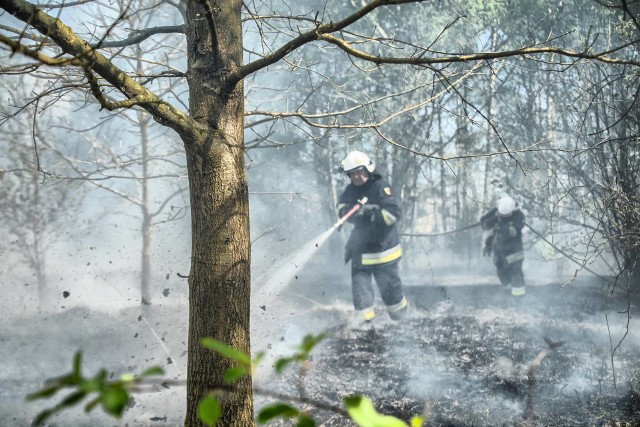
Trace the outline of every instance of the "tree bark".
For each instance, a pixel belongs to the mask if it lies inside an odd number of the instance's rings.
[[[244,163],[243,136],[244,97],[242,82],[227,82],[228,75],[242,64],[241,0],[231,0],[217,3],[187,1],[188,82],[190,90],[190,116],[202,124],[209,126],[214,132],[197,134],[192,141],[185,140],[190,189],[192,224],[192,256],[189,280],[189,318],[187,404],[185,426],[202,426],[197,416],[197,404],[210,391],[223,389],[223,372],[234,364],[230,360],[202,347],[200,342],[203,337],[212,337],[250,355],[249,303],[250,299],[250,250],[247,182]],[[234,385],[234,391],[223,395],[220,426],[250,426],[254,424],[251,383],[251,378],[247,377]]]

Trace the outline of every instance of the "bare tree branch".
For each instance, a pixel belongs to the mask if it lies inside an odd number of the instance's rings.
[[[4,37],[0,38],[0,42],[7,44],[14,50],[39,60],[50,65],[72,65],[90,69],[102,77],[121,92],[130,101],[123,101],[123,105],[139,105],[152,114],[155,120],[181,133],[188,132],[206,132],[210,130],[200,124],[168,103],[163,101],[152,92],[137,82],[79,37],[67,26],[59,20],[48,15],[24,0],[0,0],[0,7],[11,13],[17,18],[37,29],[41,33],[49,37],[66,53],[73,57],[59,60],[48,59],[43,55]],[[117,104],[106,104],[102,107],[109,108],[122,108]],[[188,141],[193,139],[188,135],[184,135]]]

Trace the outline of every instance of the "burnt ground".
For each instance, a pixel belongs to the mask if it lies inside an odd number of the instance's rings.
[[[348,295],[340,302],[330,302],[322,288],[316,289],[315,297],[286,291],[282,297],[297,299],[289,317],[310,326],[334,320],[334,326],[328,329],[329,336],[314,353],[311,363],[302,370],[291,369],[278,377],[264,375],[255,381],[262,387],[335,405],[347,394],[361,394],[372,398],[378,411],[407,421],[414,415],[424,415],[427,426],[587,426],[640,425],[640,337],[637,320],[627,318],[627,300],[625,292],[607,293],[606,288],[595,280],[578,280],[568,285],[533,283],[524,299],[514,299],[499,286],[482,282],[446,286],[406,286],[406,292],[413,305],[408,320],[397,323],[390,321],[382,311],[369,327],[353,326],[349,321]],[[340,415],[308,407],[322,427],[353,425]],[[300,333],[284,325],[281,342],[292,341],[286,337]],[[630,332],[616,350],[612,367],[611,352],[625,333],[628,319]],[[638,305],[630,305],[631,314],[637,318]],[[547,341],[559,344],[555,350],[550,351]],[[266,398],[256,397],[260,404],[268,402]],[[537,357],[541,362],[536,369],[533,363]]]
[[[43,388],[45,380],[71,372],[73,355],[82,349],[82,374],[92,378],[101,369],[106,369],[111,379],[125,373],[138,374],[150,366],[163,366],[167,379],[184,380],[186,371],[186,347],[187,311],[184,305],[150,305],[143,316],[140,307],[130,307],[110,312],[97,311],[78,305],[61,297],[57,312],[31,313],[3,318],[0,326],[0,427],[27,427],[41,410],[52,407],[67,393],[59,393],[52,399],[27,402],[25,396]],[[134,395],[122,419],[114,419],[97,408],[87,414],[83,410],[83,405],[55,415],[46,423],[46,427],[104,427],[181,426],[184,418],[185,388],[180,386],[168,388],[154,387],[150,392]]]
[[[625,292],[610,294],[595,280],[579,280],[563,287],[559,282],[530,280],[526,298],[516,301],[495,284],[494,275],[476,277],[433,275],[415,275],[404,280],[412,311],[408,319],[395,324],[381,311],[370,328],[357,328],[349,322],[352,314],[350,288],[343,275],[325,275],[290,284],[275,301],[257,301],[252,320],[252,345],[255,350],[267,350],[269,357],[254,377],[256,387],[337,406],[344,396],[356,393],[371,397],[378,411],[407,420],[413,415],[424,414],[427,426],[586,426],[640,425],[640,330],[638,305],[631,305],[631,321],[624,312],[628,308]],[[170,378],[183,381],[186,370],[186,311],[182,297],[168,296],[165,305],[150,306],[142,319],[139,306],[111,312],[99,312],[71,304],[70,298],[64,299],[57,312],[14,316],[0,323],[0,426],[26,427],[37,412],[58,400],[26,403],[23,396],[42,387],[44,379],[69,372],[74,351],[84,349],[84,374],[93,375],[104,366],[116,376],[128,372],[137,373],[152,365],[162,365]],[[182,426],[185,405],[184,386],[135,395],[122,420],[115,420],[95,410],[87,416],[79,409],[59,414],[48,423],[48,427],[105,426]],[[290,355],[305,334],[326,331],[330,334],[312,353],[312,359],[303,373],[294,366],[275,378],[270,363],[280,355]],[[353,424],[339,414],[305,405],[315,416],[320,425],[347,427]],[[526,368],[547,346],[544,337],[563,345],[543,358],[530,386]],[[628,320],[630,330],[614,356],[615,378],[611,363],[611,348],[623,337]],[[274,400],[256,393],[256,409]],[[274,425],[293,425],[275,421]]]

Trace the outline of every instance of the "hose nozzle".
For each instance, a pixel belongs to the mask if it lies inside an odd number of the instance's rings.
[[[339,229],[344,223],[350,217],[367,203],[368,199],[367,197],[363,197],[362,199],[358,200],[356,204],[341,218],[334,224],[333,228],[335,229]]]

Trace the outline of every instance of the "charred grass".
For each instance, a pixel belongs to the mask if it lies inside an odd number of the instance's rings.
[[[270,386],[298,397],[336,404],[346,395],[361,394],[372,398],[378,411],[408,421],[413,415],[423,415],[426,426],[640,426],[640,396],[637,333],[633,331],[625,337],[612,358],[612,348],[624,334],[625,313],[616,308],[625,306],[624,299],[602,293],[597,285],[592,284],[579,289],[561,290],[556,286],[531,288],[525,298],[517,301],[498,287],[476,286],[450,288],[416,287],[407,289],[413,304],[411,316],[403,322],[390,322],[382,312],[372,324],[361,327],[340,324],[331,329],[328,338],[303,371],[292,370],[273,380]],[[310,404],[309,409],[322,426],[349,426],[350,421],[335,413],[315,409]],[[632,321],[629,329],[638,325]]]

